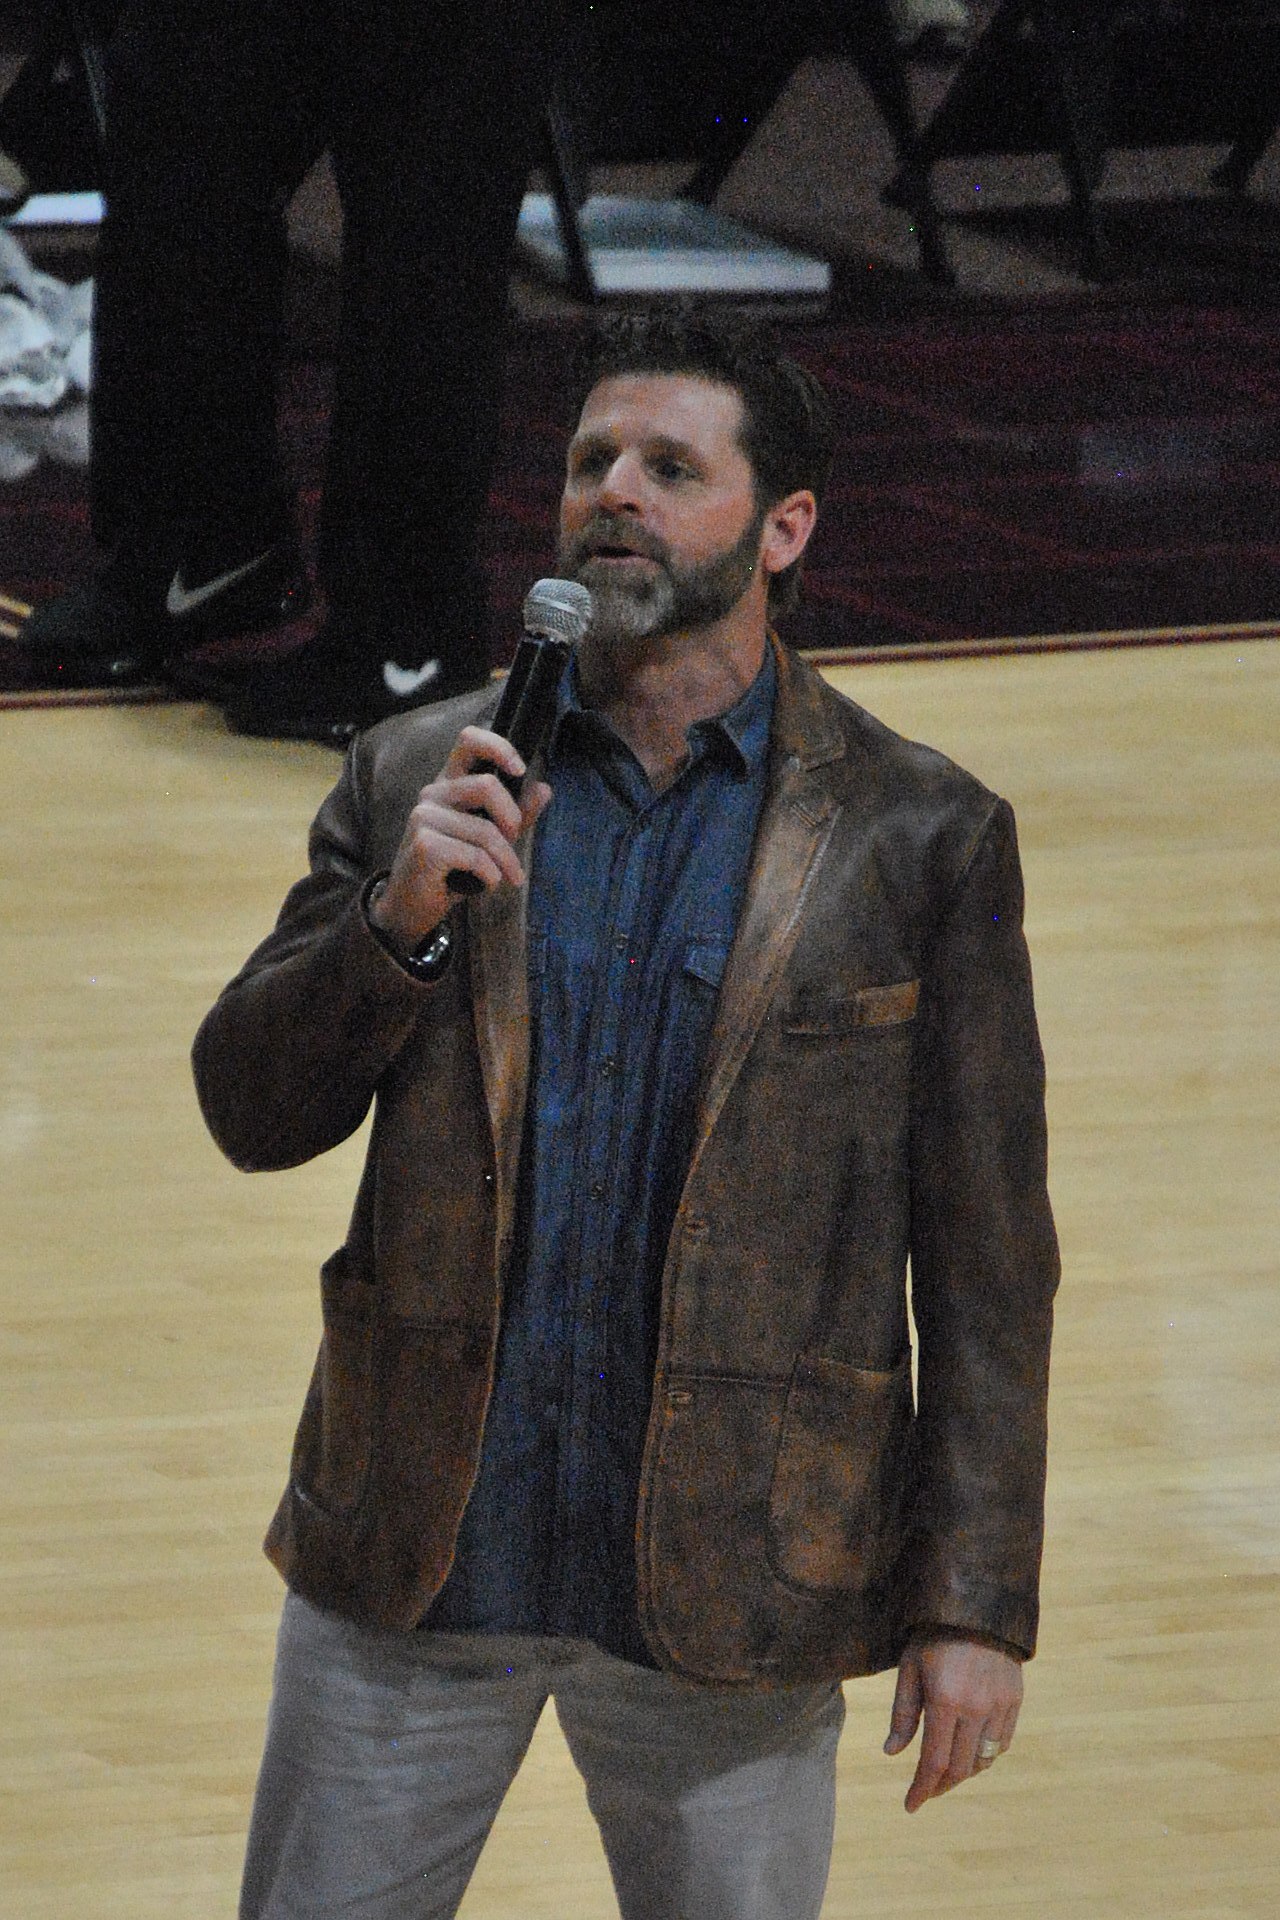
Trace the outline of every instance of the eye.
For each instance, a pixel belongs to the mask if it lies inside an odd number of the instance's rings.
[[[696,471],[690,463],[670,454],[655,455],[651,463],[651,469],[655,476],[665,483],[672,484],[696,478]]]
[[[572,478],[588,479],[598,477],[608,470],[612,455],[606,448],[596,445],[588,445],[572,451],[569,463],[569,473]]]

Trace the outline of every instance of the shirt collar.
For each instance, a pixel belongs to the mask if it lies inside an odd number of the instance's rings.
[[[761,768],[767,753],[776,692],[777,674],[771,645],[766,647],[761,668],[739,700],[723,714],[695,722],[687,731],[692,759],[719,752],[741,773],[748,774]],[[617,739],[613,731],[593,709],[583,707],[575,656],[562,678],[558,692],[556,715],[547,749],[548,762],[553,760],[560,744],[562,727],[588,737]]]

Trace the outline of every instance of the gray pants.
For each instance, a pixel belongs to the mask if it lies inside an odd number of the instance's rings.
[[[486,1837],[550,1696],[601,1832],[624,1920],[816,1920],[822,1902],[832,1845],[836,1749],[845,1711],[841,1689],[832,1683],[751,1695],[699,1687],[617,1660],[578,1640],[431,1633],[395,1634],[356,1628],[289,1595],[282,1619],[267,1739],[254,1810],[241,1903],[241,1920],[445,1920],[456,1912]]]

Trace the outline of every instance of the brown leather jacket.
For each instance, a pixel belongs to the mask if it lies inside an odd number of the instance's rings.
[[[1042,1059],[1033,1010],[1013,818],[1009,806],[938,754],[900,739],[781,649],[769,786],[706,1067],[695,1148],[670,1242],[636,1535],[641,1624],[659,1664],[703,1683],[760,1686],[865,1672],[893,1663],[913,1623],[961,1628],[1034,1651],[1042,1526],[1048,1348],[1058,1261],[1047,1195]],[[464,722],[489,710],[489,690],[376,727],[358,742],[311,832],[311,873],[291,890],[276,927],[205,1018],[194,1047],[199,1098],[215,1139],[245,1169],[297,1165],[348,1137],[376,1100],[370,1147],[346,1243],[322,1269],[323,1339],[267,1551],[288,1582],[315,1603],[365,1623],[412,1629],[443,1581],[478,1460],[511,1228],[529,1058],[523,891],[506,889],[464,907],[454,966],[431,986],[414,981],[369,934],[360,899],[368,878],[390,866],[409,810]],[[920,1355],[913,1396],[907,1293],[908,1256]]]

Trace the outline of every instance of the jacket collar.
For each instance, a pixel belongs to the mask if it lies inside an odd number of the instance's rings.
[[[816,671],[771,633],[770,642],[773,649],[778,677],[773,743],[775,760],[794,760],[794,772],[808,772],[843,757],[846,749],[845,737],[836,719],[831,692]]]

